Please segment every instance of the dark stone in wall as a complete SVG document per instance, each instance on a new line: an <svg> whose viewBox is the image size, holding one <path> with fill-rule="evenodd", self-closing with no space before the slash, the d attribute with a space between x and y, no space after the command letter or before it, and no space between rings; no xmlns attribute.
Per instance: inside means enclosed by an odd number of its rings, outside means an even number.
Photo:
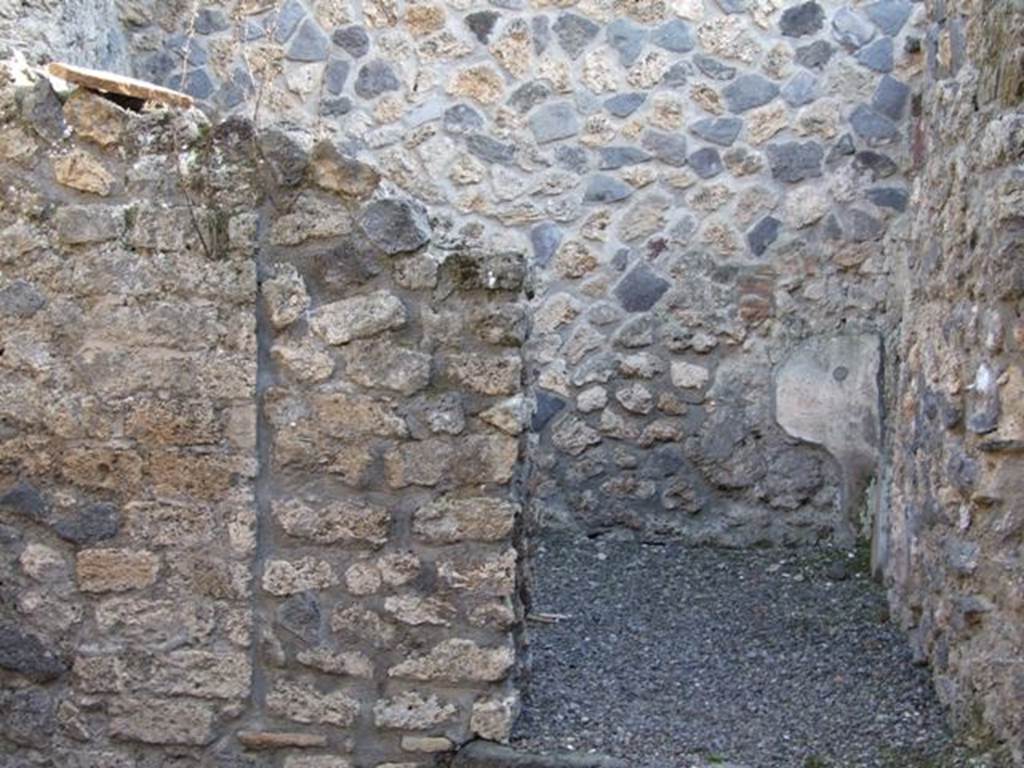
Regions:
<svg viewBox="0 0 1024 768"><path fill-rule="evenodd" d="M0 621L0 668L15 672L37 682L47 682L61 676L66 670L66 666L52 649L45 645L39 637L8 621Z"/></svg>
<svg viewBox="0 0 1024 768"><path fill-rule="evenodd" d="M786 9L780 18L780 30L784 36L793 37L800 37L813 34L822 29L825 18L824 12L820 5L812 0Z"/></svg>
<svg viewBox="0 0 1024 768"><path fill-rule="evenodd" d="M642 312L651 309L670 287L668 281L660 277L646 264L641 263L635 267L619 282L614 291L624 309L629 312Z"/></svg>

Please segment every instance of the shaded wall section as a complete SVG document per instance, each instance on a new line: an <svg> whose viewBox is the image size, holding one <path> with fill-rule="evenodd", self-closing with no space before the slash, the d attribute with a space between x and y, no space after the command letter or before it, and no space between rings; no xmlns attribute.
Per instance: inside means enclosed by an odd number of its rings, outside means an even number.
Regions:
<svg viewBox="0 0 1024 768"><path fill-rule="evenodd" d="M922 659L930 660L940 694L961 730L989 743L1000 744L1019 764L1024 758L1024 593L1022 589L1021 531L1024 524L1024 330L1024 130L1022 64L1024 53L1024 9L1019 2L932 2L928 39L928 80L915 128L915 159L920 169L913 192L913 241L905 262L903 320L898 342L899 372L895 395L892 499L887 573L892 597Z"/></svg>
<svg viewBox="0 0 1024 768"><path fill-rule="evenodd" d="M0 161L5 193L0 214L0 539L0 762L44 766L328 766L425 765L475 735L505 739L518 705L510 680L517 664L514 635L521 622L518 552L523 363L523 254L479 249L331 144L270 132L260 136L245 119L210 125L198 111L131 113L83 90L57 96L45 80L5 67L0 80Z"/></svg>

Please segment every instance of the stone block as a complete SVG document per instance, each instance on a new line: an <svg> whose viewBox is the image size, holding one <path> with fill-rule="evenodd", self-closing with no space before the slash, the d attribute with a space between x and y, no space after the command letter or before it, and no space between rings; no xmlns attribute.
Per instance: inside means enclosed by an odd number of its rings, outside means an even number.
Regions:
<svg viewBox="0 0 1024 768"><path fill-rule="evenodd" d="M498 498L478 497L460 499L445 497L420 507L413 515L413 533L427 542L434 544L448 544L464 541L497 541L507 538L511 533L520 510L518 505Z"/></svg>
<svg viewBox="0 0 1024 768"><path fill-rule="evenodd" d="M87 549L78 553L76 561L76 572L79 588L85 592L97 592L126 591L148 587L156 581L160 566L160 558L149 551L120 549Z"/></svg>
<svg viewBox="0 0 1024 768"><path fill-rule="evenodd" d="M169 699L147 698L119 698L112 701L109 706L110 716L109 732L112 739L160 745L185 745L200 746L210 743L214 737L215 710L211 704L184 698Z"/></svg>

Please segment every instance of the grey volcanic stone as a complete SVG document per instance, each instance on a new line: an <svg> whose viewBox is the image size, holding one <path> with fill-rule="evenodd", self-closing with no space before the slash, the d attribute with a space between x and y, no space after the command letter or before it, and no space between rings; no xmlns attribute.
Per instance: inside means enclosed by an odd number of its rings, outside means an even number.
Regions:
<svg viewBox="0 0 1024 768"><path fill-rule="evenodd" d="M716 0L717 4L722 11L727 14L736 14L746 12L748 7L748 0Z"/></svg>
<svg viewBox="0 0 1024 768"><path fill-rule="evenodd" d="M872 99L872 107L878 112L895 121L901 120L910 94L910 87L890 75L885 75L879 82Z"/></svg>
<svg viewBox="0 0 1024 768"><path fill-rule="evenodd" d="M826 161L830 166L855 153L855 146L853 138L848 132L842 136L829 151Z"/></svg>
<svg viewBox="0 0 1024 768"><path fill-rule="evenodd" d="M54 530L61 538L79 545L92 544L115 537L120 530L121 516L119 508L112 503L96 503L82 507L76 514L57 521L53 526Z"/></svg>
<svg viewBox="0 0 1024 768"><path fill-rule="evenodd" d="M852 49L858 49L872 40L875 35L875 31L868 21L848 7L844 7L835 14L832 21L832 28L833 36L843 45Z"/></svg>
<svg viewBox="0 0 1024 768"><path fill-rule="evenodd" d="M693 69L692 65L685 61L679 61L670 66L665 72L662 78L661 83L666 86L673 88L677 88L681 87L687 83L689 77L693 75Z"/></svg>
<svg viewBox="0 0 1024 768"><path fill-rule="evenodd" d="M723 81L727 81L733 79L737 71L735 67L727 65L712 57L701 54L695 54L693 58L694 63L701 72L706 76L712 79Z"/></svg>
<svg viewBox="0 0 1024 768"><path fill-rule="evenodd" d="M501 14L494 11L485 10L472 13L467 15L464 20L466 25L474 35L480 43L486 45L489 41L490 36Z"/></svg>
<svg viewBox="0 0 1024 768"><path fill-rule="evenodd" d="M600 29L599 25L587 18L573 13L565 13L560 15L552 26L552 30L557 38L560 45L572 60L578 58L585 48L597 35Z"/></svg>
<svg viewBox="0 0 1024 768"><path fill-rule="evenodd" d="M61 676L66 670L66 666L52 649L46 646L41 639L12 622L0 620L0 668L14 672L36 682L47 682Z"/></svg>
<svg viewBox="0 0 1024 768"><path fill-rule="evenodd" d="M685 22L679 19L674 19L661 25L654 31L651 39L654 44L669 51L683 53L693 50L695 44L690 26Z"/></svg>
<svg viewBox="0 0 1024 768"><path fill-rule="evenodd" d="M457 134L471 133L481 130L484 125L484 119L474 108L463 104L457 104L447 109L443 116L443 126L446 131Z"/></svg>
<svg viewBox="0 0 1024 768"><path fill-rule="evenodd" d="M560 167L573 171L580 174L586 171L590 166L589 156L584 148L579 146L560 145L555 148L554 156L557 162Z"/></svg>
<svg viewBox="0 0 1024 768"><path fill-rule="evenodd" d="M888 156L884 154L870 150L865 150L857 153L854 162L855 167L871 173L872 181L876 181L882 178L887 178L895 174L898 170L898 166L894 160Z"/></svg>
<svg viewBox="0 0 1024 768"><path fill-rule="evenodd" d="M875 71L882 73L892 72L894 60L893 41L888 36L876 40L858 51L855 58L863 65Z"/></svg>
<svg viewBox="0 0 1024 768"><path fill-rule="evenodd" d="M679 134L670 134L649 130L643 135L642 146L653 154L656 159L669 165L679 167L685 165L687 161L687 145L686 138Z"/></svg>
<svg viewBox="0 0 1024 768"><path fill-rule="evenodd" d="M692 154L688 160L690 166L698 176L705 179L714 177L723 171L724 167L717 149L711 148L703 148Z"/></svg>
<svg viewBox="0 0 1024 768"><path fill-rule="evenodd" d="M194 22L194 31L198 34L203 35L207 35L226 30L229 26L228 20L223 11L219 9L203 8L196 14Z"/></svg>
<svg viewBox="0 0 1024 768"><path fill-rule="evenodd" d="M880 0L866 6L865 11L873 23L886 35L895 36L902 30L912 11L912 4L906 0Z"/></svg>
<svg viewBox="0 0 1024 768"><path fill-rule="evenodd" d="M22 746L44 748L50 746L50 740L56 729L55 702L45 689L29 688L19 690L0 690L0 735L11 742ZM25 762L15 759L14 765L23 766Z"/></svg>
<svg viewBox="0 0 1024 768"><path fill-rule="evenodd" d="M778 86L760 75L752 74L746 74L737 78L723 89L723 95L729 110L735 113L743 112L768 103L777 97L780 93Z"/></svg>
<svg viewBox="0 0 1024 768"><path fill-rule="evenodd" d="M612 176L601 174L592 176L586 187L583 200L589 203L607 203L621 201L633 194L633 187Z"/></svg>
<svg viewBox="0 0 1024 768"><path fill-rule="evenodd" d="M546 143L570 137L578 133L579 125L576 111L573 105L565 101L556 102L539 107L530 117L530 127L538 144Z"/></svg>
<svg viewBox="0 0 1024 768"><path fill-rule="evenodd" d="M291 187L300 183L304 177L309 161L309 152L293 134L283 128L272 127L261 133L258 140L262 156L273 169L275 177L280 184Z"/></svg>
<svg viewBox="0 0 1024 768"><path fill-rule="evenodd" d="M361 67L357 76L354 87L356 94L363 98L372 99L386 92L400 90L400 83L389 63L382 60L372 60Z"/></svg>
<svg viewBox="0 0 1024 768"><path fill-rule="evenodd" d="M805 68L814 69L822 69L829 63L834 51L834 47L828 42L824 40L818 40L808 45L800 47L796 50L795 57L796 62Z"/></svg>
<svg viewBox="0 0 1024 768"><path fill-rule="evenodd" d="M773 177L781 181L789 183L795 183L808 178L820 177L822 173L822 163L824 155L824 151L821 145L813 141L802 142L793 141L768 145L767 152Z"/></svg>
<svg viewBox="0 0 1024 768"><path fill-rule="evenodd" d="M531 29L535 53L539 55L545 52L550 42L551 35L548 18L545 16L535 16L531 21Z"/></svg>
<svg viewBox="0 0 1024 768"><path fill-rule="evenodd" d="M653 157L648 153L638 148L627 146L611 146L598 148L600 159L598 166L600 170L612 170L649 161Z"/></svg>
<svg viewBox="0 0 1024 768"><path fill-rule="evenodd" d="M619 53L620 60L623 65L628 67L636 60L642 49L647 34L646 30L628 19L618 18L609 24L606 28L606 37L609 45Z"/></svg>
<svg viewBox="0 0 1024 768"><path fill-rule="evenodd" d="M332 35L332 41L354 58L360 58L369 52L370 42L369 35L363 27L356 25L335 29Z"/></svg>
<svg viewBox="0 0 1024 768"><path fill-rule="evenodd" d="M800 37L814 34L822 29L825 19L825 13L819 4L812 0L786 9L780 19L780 29L783 35L789 37Z"/></svg>
<svg viewBox="0 0 1024 768"><path fill-rule="evenodd" d="M328 63L325 69L324 78L324 86L328 92L334 95L340 94L344 87L350 70L350 65L348 61L343 59L334 59Z"/></svg>
<svg viewBox="0 0 1024 768"><path fill-rule="evenodd" d="M622 93L609 98L603 103L604 109L617 118L627 117L637 110L646 100L646 95L643 93Z"/></svg>
<svg viewBox="0 0 1024 768"><path fill-rule="evenodd" d="M904 189L896 187L877 187L866 190L866 198L877 206L894 210L900 212L905 212L908 202L908 192Z"/></svg>
<svg viewBox="0 0 1024 768"><path fill-rule="evenodd" d="M277 43L283 43L288 40L306 15L305 9L299 0L288 0L281 9L273 26L274 30L274 38Z"/></svg>
<svg viewBox="0 0 1024 768"><path fill-rule="evenodd" d="M646 263L640 263L631 270L619 283L614 290L615 295L624 309L630 313L644 312L652 308L671 286L669 282L655 273Z"/></svg>
<svg viewBox="0 0 1024 768"><path fill-rule="evenodd" d="M304 21L289 45L286 56L289 60L303 62L317 62L326 60L329 40L314 19L310 18Z"/></svg>
<svg viewBox="0 0 1024 768"><path fill-rule="evenodd" d="M41 523L48 521L50 514L50 508L42 494L32 485L23 481L19 481L0 496L0 508L7 509L27 519Z"/></svg>
<svg viewBox="0 0 1024 768"><path fill-rule="evenodd" d="M322 100L320 107L321 114L325 116L339 116L347 114L352 110L353 104L350 98L343 96L335 98L326 98Z"/></svg>
<svg viewBox="0 0 1024 768"><path fill-rule="evenodd" d="M878 239L883 231L882 223L875 217L860 209L850 209L846 215L846 225L845 230L849 239L854 242L866 242Z"/></svg>
<svg viewBox="0 0 1024 768"><path fill-rule="evenodd" d="M466 137L466 146L472 154L487 162L508 165L514 161L516 149L515 144L503 143L498 141L485 134L473 134Z"/></svg>
<svg viewBox="0 0 1024 768"><path fill-rule="evenodd" d="M850 122L856 133L862 138L871 143L887 143L897 138L899 134L896 124L886 116L865 105L859 105L851 115Z"/></svg>
<svg viewBox="0 0 1024 768"><path fill-rule="evenodd" d="M782 87L781 92L783 98L790 107L799 107L811 103L817 96L817 78L805 71L800 71Z"/></svg>
<svg viewBox="0 0 1024 768"><path fill-rule="evenodd" d="M18 278L6 287L0 290L0 316L26 318L33 316L46 305L46 299L32 284Z"/></svg>
<svg viewBox="0 0 1024 768"><path fill-rule="evenodd" d="M721 118L708 118L700 120L690 126L690 130L698 136L708 141L724 146L729 146L736 140L743 126L742 119L734 117L723 117Z"/></svg>
<svg viewBox="0 0 1024 768"><path fill-rule="evenodd" d="M508 104L514 108L521 114L525 114L551 96L552 90L548 84L541 80L534 80L519 86L511 95L508 100Z"/></svg>
<svg viewBox="0 0 1024 768"><path fill-rule="evenodd" d="M303 592L290 597L277 608L277 623L286 631L312 645L319 639L322 631L322 612L318 600L313 592Z"/></svg>
<svg viewBox="0 0 1024 768"><path fill-rule="evenodd" d="M360 227L371 241L387 254L393 254L414 251L426 244L430 240L431 232L426 212L419 204L405 199L387 198L370 203L365 209L359 220Z"/></svg>
<svg viewBox="0 0 1024 768"><path fill-rule="evenodd" d="M781 221L771 216L766 216L759 221L747 234L747 240L751 250L756 256L762 256L769 246L776 240L781 227Z"/></svg>
<svg viewBox="0 0 1024 768"><path fill-rule="evenodd" d="M169 88L182 91L200 101L207 99L214 91L214 85L205 69L195 68L187 70L183 83L181 73L173 74L166 83Z"/></svg>
<svg viewBox="0 0 1024 768"><path fill-rule="evenodd" d="M561 243L563 236L561 229L554 222L543 222L533 227L530 233L530 238L534 256L534 261L537 266L544 267L548 264Z"/></svg>
<svg viewBox="0 0 1024 768"><path fill-rule="evenodd" d="M534 412L531 419L531 431L540 433L551 420L556 415L564 409L566 404L564 400L542 390L538 390L536 394L536 404Z"/></svg>

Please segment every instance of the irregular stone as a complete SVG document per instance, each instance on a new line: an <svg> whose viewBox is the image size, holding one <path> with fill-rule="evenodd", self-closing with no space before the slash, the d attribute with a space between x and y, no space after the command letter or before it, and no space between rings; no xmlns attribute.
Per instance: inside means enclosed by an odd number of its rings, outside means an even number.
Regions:
<svg viewBox="0 0 1024 768"><path fill-rule="evenodd" d="M488 136L481 134L473 134L466 137L467 149L475 156L489 163L511 165L515 160L516 148L514 144L500 142Z"/></svg>
<svg viewBox="0 0 1024 768"><path fill-rule="evenodd" d="M330 345L346 344L354 339L370 337L386 331L403 327L407 321L407 312L400 299L389 291L383 290L342 300L318 307L313 313L310 320L310 327ZM403 242L410 242L407 235Z"/></svg>
<svg viewBox="0 0 1024 768"><path fill-rule="evenodd" d="M276 731L240 731L236 733L237 740L248 750L275 750L293 748L310 748L327 747L327 736L298 732ZM286 759L286 768L301 768L304 763L292 764L294 757L290 757ZM326 762L322 768L349 768L346 760L336 766ZM304 768L318 768L315 763Z"/></svg>
<svg viewBox="0 0 1024 768"><path fill-rule="evenodd" d="M530 230L530 238L534 256L534 263L538 266L543 268L549 263L552 257L557 251L562 241L563 235L561 229L552 222L542 222Z"/></svg>
<svg viewBox="0 0 1024 768"><path fill-rule="evenodd" d="M76 561L76 572L79 589L85 592L125 591L147 587L156 581L160 563L159 558L151 552L122 549L88 549L78 553Z"/></svg>
<svg viewBox="0 0 1024 768"><path fill-rule="evenodd" d="M477 700L473 705L470 722L470 729L480 738L495 742L507 742L510 738L512 727L519 710L519 702L517 696L507 696L502 698Z"/></svg>
<svg viewBox="0 0 1024 768"><path fill-rule="evenodd" d="M326 60L329 40L326 35L320 28L314 19L307 18L301 25L289 44L285 55L288 60L302 62L318 62Z"/></svg>
<svg viewBox="0 0 1024 768"><path fill-rule="evenodd" d="M658 275L646 264L640 263L629 272L619 283L613 291L623 308L629 312L645 312L652 308L670 287L670 283Z"/></svg>
<svg viewBox="0 0 1024 768"><path fill-rule="evenodd" d="M522 373L522 358L518 355L488 356L469 354L459 354L448 357L448 372L457 381L472 391L487 395L507 395L516 393L520 389Z"/></svg>
<svg viewBox="0 0 1024 768"><path fill-rule="evenodd" d="M714 80L727 81L733 79L736 75L736 68L725 64L712 57L701 54L695 54L693 60L699 70L706 76Z"/></svg>
<svg viewBox="0 0 1024 768"><path fill-rule="evenodd" d="M813 0L787 8L782 14L779 21L780 30L785 37L800 37L814 34L822 29L825 19L825 13L819 4Z"/></svg>
<svg viewBox="0 0 1024 768"><path fill-rule="evenodd" d="M474 109L467 105L458 104L446 109L443 118L443 124L446 131L457 134L474 133L483 128L484 122L483 117Z"/></svg>
<svg viewBox="0 0 1024 768"><path fill-rule="evenodd" d="M458 712L457 708L449 703L442 703L435 694L427 697L415 692L406 691L386 699L378 700L373 706L374 722L378 727L411 730L425 729L450 721Z"/></svg>
<svg viewBox="0 0 1024 768"><path fill-rule="evenodd" d="M389 389L408 396L427 387L430 381L431 363L430 355L401 347L370 341L365 342L353 342L346 350L346 364L345 371L348 378L364 387Z"/></svg>
<svg viewBox="0 0 1024 768"><path fill-rule="evenodd" d="M76 245L104 242L116 239L126 230L125 209L83 205L71 205L58 208L55 217L55 222L59 239L65 244Z"/></svg>
<svg viewBox="0 0 1024 768"><path fill-rule="evenodd" d="M497 541L507 538L511 533L519 511L518 505L496 498L482 497L459 499L445 497L420 507L413 516L413 533L432 544L448 544L463 541Z"/></svg>
<svg viewBox="0 0 1024 768"><path fill-rule="evenodd" d="M13 672L37 683L44 683L59 678L67 671L67 667L55 650L50 648L38 637L13 622L0 621L0 668Z"/></svg>
<svg viewBox="0 0 1024 768"><path fill-rule="evenodd" d="M300 592L284 600L278 608L276 613L278 625L288 632L310 644L315 643L322 634L323 617L319 602L313 592Z"/></svg>
<svg viewBox="0 0 1024 768"><path fill-rule="evenodd" d="M824 151L820 144L812 141L804 142L793 142L768 145L767 152L772 171L773 178L788 183L795 183L808 178L820 177L822 173L822 163L824 156Z"/></svg>
<svg viewBox="0 0 1024 768"><path fill-rule="evenodd" d="M310 166L312 180L320 187L336 193L344 198L364 199L370 197L380 184L380 175L373 167L354 158L346 156L331 142L323 141L317 144L313 151Z"/></svg>
<svg viewBox="0 0 1024 768"><path fill-rule="evenodd" d="M850 122L858 136L872 144L882 144L891 142L899 138L899 130L895 123L886 116L877 112L870 107L862 104L856 107L850 117Z"/></svg>
<svg viewBox="0 0 1024 768"><path fill-rule="evenodd" d="M781 95L788 105L792 107L799 107L811 103L817 96L817 78L807 72L799 72L784 85L781 90Z"/></svg>
<svg viewBox="0 0 1024 768"><path fill-rule="evenodd" d="M452 638L441 642L427 653L399 663L388 670L388 677L399 677L425 681L463 682L467 681L496 682L504 679L513 665L514 657L511 648L505 646L494 648L485 648L468 639Z"/></svg>
<svg viewBox="0 0 1024 768"><path fill-rule="evenodd" d="M818 40L808 45L797 48L795 55L795 61L802 66L811 69L815 69L822 70L830 61L834 51L833 46L825 40Z"/></svg>
<svg viewBox="0 0 1024 768"><path fill-rule="evenodd" d="M907 0L881 0L868 4L864 9L870 20L886 35L893 37L899 34L912 13L913 5Z"/></svg>
<svg viewBox="0 0 1024 768"><path fill-rule="evenodd" d="M650 130L644 133L642 140L642 146L654 155L656 159L670 166L681 167L687 163L687 145L686 138L680 134L671 134Z"/></svg>
<svg viewBox="0 0 1024 768"><path fill-rule="evenodd" d="M616 117L624 118L632 114L643 104L646 99L646 95L642 93L620 93L605 100L603 104L604 108L611 114Z"/></svg>
<svg viewBox="0 0 1024 768"><path fill-rule="evenodd" d="M114 178L101 162L85 152L80 150L73 150L68 154L53 160L53 166L56 179L60 184L81 191L106 196L111 193L114 182Z"/></svg>
<svg viewBox="0 0 1024 768"><path fill-rule="evenodd" d="M649 161L652 156L643 150L627 146L613 146L599 148L600 161L599 170L616 170L628 166Z"/></svg>
<svg viewBox="0 0 1024 768"><path fill-rule="evenodd" d="M4 712L0 723L0 732L6 740L20 746L44 749L49 747L50 738L57 728L57 719L55 715L55 702L47 690L35 686L23 689L0 689L0 712ZM12 746L6 746L6 751L13 751Z"/></svg>
<svg viewBox="0 0 1024 768"><path fill-rule="evenodd" d="M178 699L147 699L125 698L112 701L108 710L110 714L109 733L112 738L149 744L173 744L201 746L209 743L214 739L213 727L215 716L215 709L209 704L194 700Z"/></svg>
<svg viewBox="0 0 1024 768"><path fill-rule="evenodd" d="M539 107L530 117L530 127L538 144L543 144L573 136L579 132L579 125L575 110L569 102L556 102Z"/></svg>
<svg viewBox="0 0 1024 768"><path fill-rule="evenodd" d="M737 138L743 126L743 119L732 117L709 118L698 121L690 125L690 130L701 138L723 146L730 146Z"/></svg>
<svg viewBox="0 0 1024 768"><path fill-rule="evenodd" d="M873 96L871 105L874 110L895 122L900 121L903 117L910 94L910 87L889 75L885 75L879 82Z"/></svg>
<svg viewBox="0 0 1024 768"><path fill-rule="evenodd" d="M309 556L294 561L272 560L266 563L263 570L262 586L265 591L276 596L287 596L311 590L325 589L338 583L338 579L329 563Z"/></svg>
<svg viewBox="0 0 1024 768"><path fill-rule="evenodd" d="M629 67L635 62L641 52L647 33L644 28L627 19L617 18L607 25L605 29L607 42L612 48L618 52L620 61L623 66Z"/></svg>
<svg viewBox="0 0 1024 768"><path fill-rule="evenodd" d="M737 78L723 89L722 93L728 108L731 112L740 113L768 103L776 98L779 94L779 86L759 75L753 74L746 74Z"/></svg>
<svg viewBox="0 0 1024 768"><path fill-rule="evenodd" d="M120 529L121 514L119 509L115 504L101 502L80 507L74 514L62 518L54 522L53 527L58 536L77 545L89 545L113 538L117 535Z"/></svg>
<svg viewBox="0 0 1024 768"><path fill-rule="evenodd" d="M892 187L878 187L869 189L865 193L865 197L878 207L887 208L899 212L906 211L909 199L908 193L905 189Z"/></svg>
<svg viewBox="0 0 1024 768"><path fill-rule="evenodd" d="M381 546L387 541L391 519L390 514L385 507L359 501L337 500L316 507L311 506L296 498L285 501L275 502L273 508L275 519L290 536L322 544L363 543L373 547ZM319 570L319 564L313 563L312 567ZM278 568L285 571L285 565Z"/></svg>
<svg viewBox="0 0 1024 768"><path fill-rule="evenodd" d="M74 91L64 104L63 109L64 119L77 135L105 147L113 146L119 144L129 123L130 113L107 99L88 90L80 88Z"/></svg>
<svg viewBox="0 0 1024 768"><path fill-rule="evenodd" d="M373 99L385 93L400 90L401 84L389 63L385 61L377 59L368 62L359 68L355 82L354 89L357 95L365 99Z"/></svg>
<svg viewBox="0 0 1024 768"><path fill-rule="evenodd" d="M844 7L833 16L832 25L832 32L835 39L848 48L857 49L871 41L875 37L875 32L871 25L852 9Z"/></svg>
<svg viewBox="0 0 1024 768"><path fill-rule="evenodd" d="M670 51L677 53L684 53L693 50L695 43L690 26L685 22L679 19L673 19L661 25L652 33L651 42L656 45Z"/></svg>
<svg viewBox="0 0 1024 768"><path fill-rule="evenodd" d="M351 56L356 59L360 58L368 53L370 46L370 37L364 28L360 26L349 26L334 30L332 37L332 42L343 49Z"/></svg>
<svg viewBox="0 0 1024 768"><path fill-rule="evenodd" d="M275 715L300 723L337 725L343 727L351 725L359 714L359 702L342 691L323 693L312 686L289 680L278 680L266 694L266 705L269 711Z"/></svg>
<svg viewBox="0 0 1024 768"><path fill-rule="evenodd" d="M605 174L598 174L591 176L584 193L583 199L584 203L610 203L624 200L633 194L633 188L616 178Z"/></svg>
<svg viewBox="0 0 1024 768"><path fill-rule="evenodd" d="M566 404L564 400L542 391L538 391L535 396L535 405L531 423L531 429L538 433L544 429L551 420L555 416L565 408ZM538 386L555 386L554 382L544 380L542 374L542 379L538 382ZM564 387L560 385L557 390L568 397L567 382Z"/></svg>
<svg viewBox="0 0 1024 768"><path fill-rule="evenodd" d="M596 23L585 17L571 13L562 13L551 27L562 49L574 60L580 56L585 48L597 35L600 28Z"/></svg>
<svg viewBox="0 0 1024 768"><path fill-rule="evenodd" d="M617 401L627 410L634 413L643 414L647 414L653 409L654 403L653 395L647 387L639 383L632 383L616 391L615 396Z"/></svg>
<svg viewBox="0 0 1024 768"><path fill-rule="evenodd" d="M504 94L504 79L494 68L486 64L479 64L459 71L449 80L448 93L472 99L483 105L493 105L499 103Z"/></svg>
<svg viewBox="0 0 1024 768"><path fill-rule="evenodd" d="M538 105L549 99L553 92L550 86L545 81L534 80L519 86L510 96L507 103L521 114L525 114Z"/></svg>
<svg viewBox="0 0 1024 768"><path fill-rule="evenodd" d="M777 219L771 216L766 216L759 221L758 224L747 233L747 241L752 252L757 256L762 256L771 244L777 239L781 226L781 222Z"/></svg>
<svg viewBox="0 0 1024 768"><path fill-rule="evenodd" d="M858 50L856 56L857 62L870 69L882 73L890 73L893 68L893 43L892 38L882 37Z"/></svg>
<svg viewBox="0 0 1024 768"><path fill-rule="evenodd" d="M692 154L689 158L689 164L696 174L702 178L711 178L721 173L724 169L718 150L713 148L704 148Z"/></svg>
<svg viewBox="0 0 1024 768"><path fill-rule="evenodd" d="M601 435L580 418L570 414L559 420L553 429L551 435L552 445L558 450L573 456L579 456L590 447L603 441Z"/></svg>
<svg viewBox="0 0 1024 768"><path fill-rule="evenodd" d="M490 36L501 14L494 11L486 10L484 11L479 11L469 14L464 18L464 22L480 43L485 45L488 44Z"/></svg>

